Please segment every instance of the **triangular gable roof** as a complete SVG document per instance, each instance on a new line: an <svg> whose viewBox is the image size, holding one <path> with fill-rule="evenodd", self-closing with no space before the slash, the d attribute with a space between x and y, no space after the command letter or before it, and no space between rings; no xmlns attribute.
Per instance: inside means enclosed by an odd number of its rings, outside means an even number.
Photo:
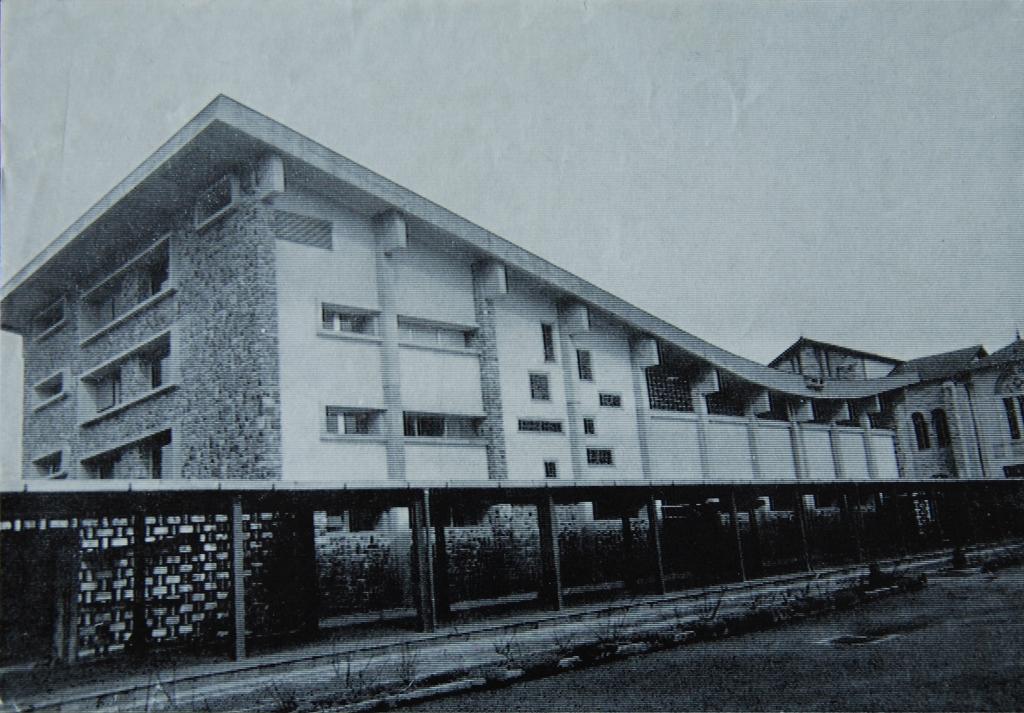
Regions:
<svg viewBox="0 0 1024 713"><path fill-rule="evenodd" d="M901 364L901 360L872 353L861 350L808 338L802 336L771 361L768 366L775 368L805 345L817 346L828 350L835 351L896 365Z"/></svg>
<svg viewBox="0 0 1024 713"><path fill-rule="evenodd" d="M223 95L219 96L6 283L0 295L5 314L4 328L14 328L6 316L18 311L19 295L36 283L58 285L61 272L75 263L71 245L84 241L94 249L132 226L180 211L191 197L184 187L204 187L235 163L266 152L278 153L284 160L287 173L355 205L366 215L396 208L424 232L457 240L576 299L717 368L753 384L803 398L855 399L868 397L915 382L916 375L898 375L872 380L830 381L819 388L810 388L801 375L782 372L726 351L652 315L319 144L305 136Z"/></svg>

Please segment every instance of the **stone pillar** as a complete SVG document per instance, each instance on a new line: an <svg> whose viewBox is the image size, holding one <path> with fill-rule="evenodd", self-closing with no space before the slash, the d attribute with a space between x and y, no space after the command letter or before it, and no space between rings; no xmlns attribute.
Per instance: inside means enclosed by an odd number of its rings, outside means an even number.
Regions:
<svg viewBox="0 0 1024 713"><path fill-rule="evenodd" d="M396 272L392 254L405 246L406 230L404 219L397 211L389 211L374 218L376 275L380 313L378 317L381 338L380 359L385 412L381 416L386 445L387 473L389 479L405 480L404 418L401 390L399 337L395 294Z"/></svg>
<svg viewBox="0 0 1024 713"><path fill-rule="evenodd" d="M558 520L552 496L544 492L537 500L537 516L541 562L541 577L540 598L553 610L561 610L564 604L561 579L560 563L559 530Z"/></svg>
<svg viewBox="0 0 1024 713"><path fill-rule="evenodd" d="M412 533L411 556L414 604L417 612L417 626L420 631L431 632L435 630L437 622L436 609L436 592L434 576L434 561L431 534L430 494L427 489L414 494L409 506L411 532Z"/></svg>
<svg viewBox="0 0 1024 713"><path fill-rule="evenodd" d="M661 518L659 514L656 500L652 494L647 500L646 507L649 527L648 531L649 547L652 569L654 573L654 582L656 594L664 594L668 591L664 568L661 531Z"/></svg>
<svg viewBox="0 0 1024 713"><path fill-rule="evenodd" d="M232 656L235 661L246 658L246 616L244 554L245 548L243 511L241 498L235 495L230 501L231 547L232 613Z"/></svg>
<svg viewBox="0 0 1024 713"><path fill-rule="evenodd" d="M482 401L486 417L480 429L481 435L486 439L488 475L490 479L501 480L507 479L508 471L499 357L497 342L497 324L495 299L507 293L505 267L490 260L473 265L473 292L475 316L478 325L473 344L480 354L480 378Z"/></svg>
<svg viewBox="0 0 1024 713"><path fill-rule="evenodd" d="M728 499L730 510L730 522L736 549L738 570L741 581L746 581L747 579L743 548L742 543L742 535L738 518L738 510L735 492L732 488L729 492Z"/></svg>
<svg viewBox="0 0 1024 713"><path fill-rule="evenodd" d="M438 621L446 621L450 619L451 613L449 570L446 535L446 528L448 524L449 506L446 500L442 500L439 496L435 495L431 507L432 524L434 533L434 565L435 603L436 613Z"/></svg>

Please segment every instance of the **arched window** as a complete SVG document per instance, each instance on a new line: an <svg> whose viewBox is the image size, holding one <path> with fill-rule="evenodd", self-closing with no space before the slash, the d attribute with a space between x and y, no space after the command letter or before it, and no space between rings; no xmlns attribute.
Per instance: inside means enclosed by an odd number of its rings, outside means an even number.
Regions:
<svg viewBox="0 0 1024 713"><path fill-rule="evenodd" d="M925 450L930 448L930 442L927 423L923 415L919 411L912 414L912 419L918 450Z"/></svg>
<svg viewBox="0 0 1024 713"><path fill-rule="evenodd" d="M944 409L934 409L931 414L932 418L932 423L935 433L936 445L941 448L950 446L950 436L947 418Z"/></svg>

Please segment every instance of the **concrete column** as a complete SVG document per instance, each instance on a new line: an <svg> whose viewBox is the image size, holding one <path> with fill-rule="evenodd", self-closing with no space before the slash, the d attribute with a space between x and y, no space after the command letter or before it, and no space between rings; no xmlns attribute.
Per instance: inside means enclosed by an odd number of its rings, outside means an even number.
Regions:
<svg viewBox="0 0 1024 713"><path fill-rule="evenodd" d="M803 493L797 489L795 496L794 514L797 522L800 539L802 556L804 563L805 571L810 572L814 571L810 555L808 537L807 526L806 509L803 498Z"/></svg>
<svg viewBox="0 0 1024 713"><path fill-rule="evenodd" d="M738 569L741 581L746 581L747 579L743 548L742 543L742 535L738 519L738 508L734 490L729 490L728 500L730 509L730 521L736 549Z"/></svg>
<svg viewBox="0 0 1024 713"><path fill-rule="evenodd" d="M243 660L246 656L246 611L245 588L244 553L245 544L242 500L239 496L233 496L230 501L231 547L232 609L232 656L234 660Z"/></svg>
<svg viewBox="0 0 1024 713"><path fill-rule="evenodd" d="M537 516L541 562L541 585L540 598L553 610L561 610L564 604L560 568L559 526L552 496L546 493L539 496L537 500Z"/></svg>
<svg viewBox="0 0 1024 713"><path fill-rule="evenodd" d="M146 534L145 511L143 507L137 507L132 516L133 538L133 589L132 612L132 630L129 646L133 655L142 655L149 649L149 631L146 621L146 593L145 580L148 569L149 551L145 541Z"/></svg>
<svg viewBox="0 0 1024 713"><path fill-rule="evenodd" d="M414 603L417 613L417 624L420 631L431 632L436 629L437 622L433 548L431 542L430 492L424 489L414 496L409 507L412 536L412 550L411 555Z"/></svg>
<svg viewBox="0 0 1024 713"><path fill-rule="evenodd" d="M307 506L298 508L295 517L296 554L298 558L301 581L300 585L302 593L300 598L302 625L305 632L312 635L319 631L319 602L320 598L316 554L315 529L313 509Z"/></svg>
<svg viewBox="0 0 1024 713"><path fill-rule="evenodd" d="M758 435L758 414L768 412L771 407L769 394L767 390L760 390L747 401L745 408L745 414L748 420L747 427L749 449L751 455L753 476L755 480L763 478L764 474L762 469Z"/></svg>
<svg viewBox="0 0 1024 713"><path fill-rule="evenodd" d="M877 466L877 460L875 452L875 443L870 433L871 429L870 416L866 411L860 414L858 421L862 430L862 434L867 460L868 473L871 480L876 480L879 478Z"/></svg>
<svg viewBox="0 0 1024 713"><path fill-rule="evenodd" d="M855 490L852 499L847 492L842 493L840 500L842 507L842 512L853 548L853 553L856 561L859 562L863 560L863 553L861 539L861 535L857 511L859 511L859 500Z"/></svg>
<svg viewBox="0 0 1024 713"><path fill-rule="evenodd" d="M652 494L647 500L646 508L649 526L648 532L649 548L655 580L655 591L659 594L666 594L667 586L664 567L661 532L661 518L659 514L656 500Z"/></svg>
<svg viewBox="0 0 1024 713"><path fill-rule="evenodd" d="M977 442L969 413L964 413L963 404L956 384L951 381L942 384L942 403L947 416L947 422L950 434L950 447L956 476L960 478L982 477L981 467L978 456Z"/></svg>
<svg viewBox="0 0 1024 713"><path fill-rule="evenodd" d="M60 532L55 545L57 554L54 563L56 605L55 610L53 638L53 649L54 659L72 665L77 664L78 646L78 620L79 616L78 601L80 587L79 576L81 557L81 546L77 529L69 528L61 531L51 529L51 533Z"/></svg>
<svg viewBox="0 0 1024 713"><path fill-rule="evenodd" d="M434 534L434 564L435 604L438 621L445 621L451 618L450 584L449 579L449 564L446 540L446 527L448 523L449 506L445 500L441 500L435 495L431 509L432 522Z"/></svg>
<svg viewBox="0 0 1024 713"><path fill-rule="evenodd" d="M836 422L831 422L829 429L830 448L837 480L846 480L845 464L843 460L839 442L840 434Z"/></svg>
<svg viewBox="0 0 1024 713"><path fill-rule="evenodd" d="M748 557L757 576L761 575L763 568L763 557L760 530L758 519L758 501L754 498L748 508L748 514L751 532L751 538L753 542L753 551Z"/></svg>
<svg viewBox="0 0 1024 713"><path fill-rule="evenodd" d="M810 406L802 403L799 407L787 401L787 413L789 421L791 441L794 457L796 476L798 480L805 480L809 477L804 439L800 419L809 420L808 416L803 414Z"/></svg>
<svg viewBox="0 0 1024 713"><path fill-rule="evenodd" d="M705 396L706 392L699 385L699 378L691 386L691 400L697 420L697 431L702 480L707 480L711 478L712 474L708 433L708 420L709 412Z"/></svg>
<svg viewBox="0 0 1024 713"><path fill-rule="evenodd" d="M558 336L566 403L567 433L571 459L572 475L574 479L584 478L585 464L583 456L584 442L584 435L582 431L581 412L578 391L578 375L576 365L576 351L571 331L576 320L572 319L572 310L570 305L561 305L558 309Z"/></svg>
<svg viewBox="0 0 1024 713"><path fill-rule="evenodd" d="M637 589L637 580L635 559L634 552L634 538L632 529L630 513L626 512L621 515L621 522L623 543L622 550L623 560L622 577L627 590L634 591Z"/></svg>
<svg viewBox="0 0 1024 713"><path fill-rule="evenodd" d="M389 211L374 218L376 276L380 311L378 318L381 339L380 356L382 382L385 411L382 415L382 426L386 441L387 474L389 479L405 480L405 459L403 405L401 391L399 336L395 293L396 269L392 254L404 246L406 229L404 220L400 214L394 211Z"/></svg>
<svg viewBox="0 0 1024 713"><path fill-rule="evenodd" d="M630 352L633 392L637 425L638 443L641 459L641 469L644 478L648 479L652 478L650 450L649 419L649 405L646 384L646 368L658 365L657 344L653 339L645 337L635 337L630 340Z"/></svg>

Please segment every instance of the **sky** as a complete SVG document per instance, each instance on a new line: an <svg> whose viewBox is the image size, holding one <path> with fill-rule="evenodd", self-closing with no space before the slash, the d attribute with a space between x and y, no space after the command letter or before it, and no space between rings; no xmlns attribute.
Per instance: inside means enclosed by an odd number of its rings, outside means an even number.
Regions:
<svg viewBox="0 0 1024 713"><path fill-rule="evenodd" d="M0 275L10 277L219 93L224 93L472 221L709 341L765 363L802 335L903 359L979 343L992 350L1009 343L1024 314L1024 2L668 2L468 1L318 2L311 0L5 0L0 6L0 118L2 157ZM19 337L0 336L0 474L18 470L22 367Z"/></svg>

